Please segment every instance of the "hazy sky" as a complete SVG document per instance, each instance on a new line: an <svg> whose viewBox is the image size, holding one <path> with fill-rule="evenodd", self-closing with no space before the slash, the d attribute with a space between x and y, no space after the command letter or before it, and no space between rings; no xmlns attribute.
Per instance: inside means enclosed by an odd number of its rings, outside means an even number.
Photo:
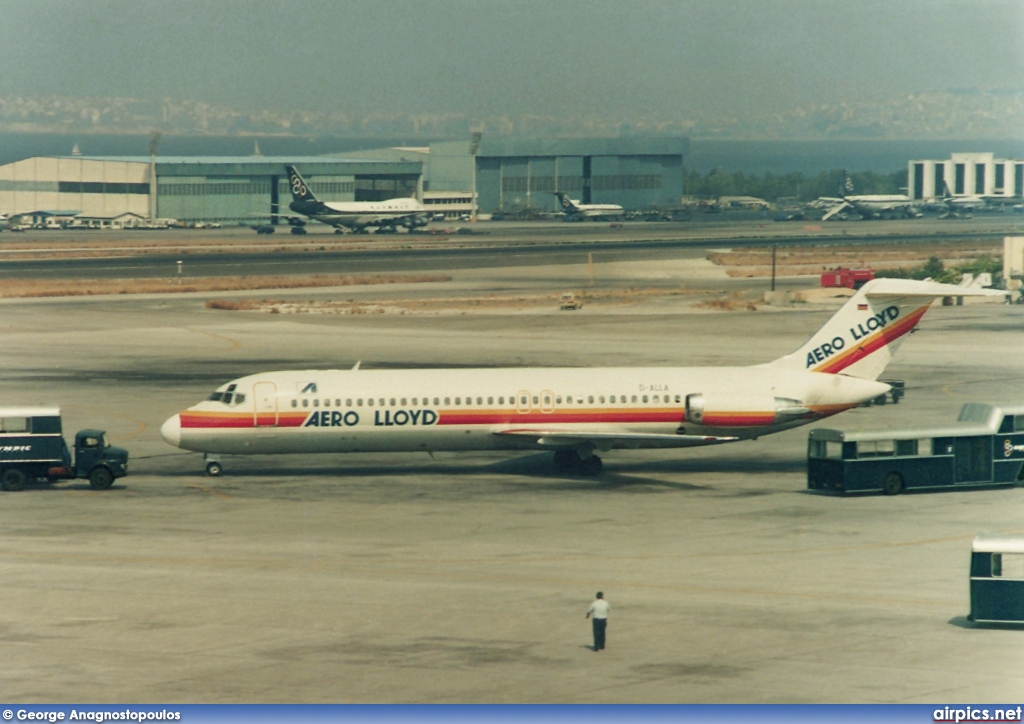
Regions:
<svg viewBox="0 0 1024 724"><path fill-rule="evenodd" d="M371 0L0 0L0 95L120 96L203 100L250 108L295 106L317 110L455 112L477 116L523 113L692 117L697 109L713 115L784 110L801 104L861 100L950 88L1024 88L1024 0Z"/></svg>

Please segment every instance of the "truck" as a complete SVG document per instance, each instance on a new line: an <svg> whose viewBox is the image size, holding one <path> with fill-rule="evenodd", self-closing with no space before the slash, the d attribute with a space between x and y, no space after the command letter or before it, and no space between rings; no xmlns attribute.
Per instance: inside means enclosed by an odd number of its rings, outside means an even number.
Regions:
<svg viewBox="0 0 1024 724"><path fill-rule="evenodd" d="M856 290L860 289L866 282L874 279L874 272L870 269L853 269L840 267L822 272L819 285L823 288L846 288Z"/></svg>
<svg viewBox="0 0 1024 724"><path fill-rule="evenodd" d="M63 437L61 409L57 407L0 407L0 487L7 491L21 491L26 483L44 480L51 483L77 478L88 479L92 488L102 490L110 488L115 479L128 475L128 451L108 444L105 431L96 429L83 429L75 435L74 458Z"/></svg>

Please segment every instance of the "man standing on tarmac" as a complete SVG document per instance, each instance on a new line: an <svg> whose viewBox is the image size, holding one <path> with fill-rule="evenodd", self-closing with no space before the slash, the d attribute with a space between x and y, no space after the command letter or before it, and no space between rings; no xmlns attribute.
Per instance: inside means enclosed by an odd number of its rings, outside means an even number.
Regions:
<svg viewBox="0 0 1024 724"><path fill-rule="evenodd" d="M610 609L610 605L607 601L603 599L603 592L596 592L596 599L591 605L586 615L587 620L592 617L592 623L594 642L593 650L596 652L605 649L605 639L607 620Z"/></svg>

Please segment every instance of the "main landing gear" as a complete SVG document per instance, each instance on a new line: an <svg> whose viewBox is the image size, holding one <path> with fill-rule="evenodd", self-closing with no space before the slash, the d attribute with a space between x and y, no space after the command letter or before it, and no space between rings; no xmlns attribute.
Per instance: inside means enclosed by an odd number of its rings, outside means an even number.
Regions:
<svg viewBox="0 0 1024 724"><path fill-rule="evenodd" d="M212 477L217 477L221 475L223 471L222 466L218 457L208 453L204 458L206 462L206 474Z"/></svg>
<svg viewBox="0 0 1024 724"><path fill-rule="evenodd" d="M560 473L576 473L586 476L596 476L601 472L603 465L601 458L593 454L581 455L578 450L565 449L555 451L554 456L555 470Z"/></svg>

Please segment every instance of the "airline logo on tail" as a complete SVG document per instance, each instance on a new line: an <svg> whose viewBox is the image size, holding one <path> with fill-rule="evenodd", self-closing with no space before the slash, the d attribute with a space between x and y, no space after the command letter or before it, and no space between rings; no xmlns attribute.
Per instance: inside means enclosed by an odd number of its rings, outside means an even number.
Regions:
<svg viewBox="0 0 1024 724"><path fill-rule="evenodd" d="M302 177L294 166L288 165L286 168L289 179L290 188L294 201L301 202L316 202L317 200Z"/></svg>
<svg viewBox="0 0 1024 724"><path fill-rule="evenodd" d="M561 206L566 213L573 213L578 212L578 209L564 192L554 192L559 201Z"/></svg>

